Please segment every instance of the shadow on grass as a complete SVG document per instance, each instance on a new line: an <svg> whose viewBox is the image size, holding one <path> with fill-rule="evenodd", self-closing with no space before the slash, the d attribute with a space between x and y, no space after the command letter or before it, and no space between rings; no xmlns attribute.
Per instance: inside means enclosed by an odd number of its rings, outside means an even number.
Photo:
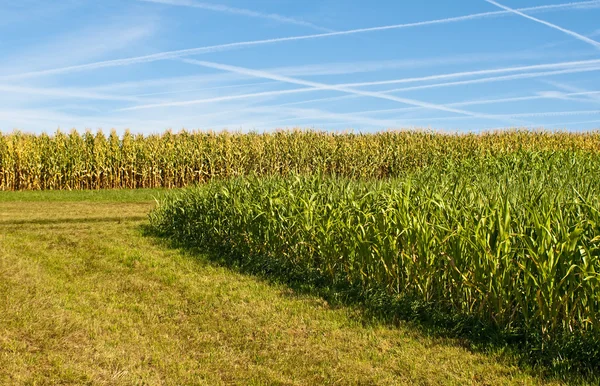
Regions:
<svg viewBox="0 0 600 386"><path fill-rule="evenodd" d="M549 381L559 380L568 384L600 384L600 363L590 363L581 359L587 356L592 361L599 356L600 341L575 341L568 348L567 359L563 358L558 362L551 357L555 348L549 347L547 352L536 352L534 348L543 344L521 331L503 331L493 327L476 318L454 313L434 303L427 303L415 298L389 296L384 291L374 290L367 292L350 284L342 278L338 280L329 280L314 270L296 270L263 262L256 264L234 255L226 250L200 248L186 245L157 233L149 224L142 224L139 228L143 236L152 238L159 244L172 249L176 249L186 256L220 266L226 267L238 273L249 274L271 284L284 285L291 290L283 292L284 296L296 298L302 296L316 296L326 300L330 308L351 307L358 312L355 314L363 325L385 325L397 327L402 323L426 336L444 340L451 339L454 343L471 351L496 355L507 365L516 365L522 370L536 377Z"/></svg>
<svg viewBox="0 0 600 386"><path fill-rule="evenodd" d="M147 216L113 216L111 217L102 217L92 218L88 217L84 218L76 218L38 219L12 220L0 220L0 226L7 225L5 226L18 225L50 225L92 223L114 222L119 223L129 221L138 221L147 220Z"/></svg>

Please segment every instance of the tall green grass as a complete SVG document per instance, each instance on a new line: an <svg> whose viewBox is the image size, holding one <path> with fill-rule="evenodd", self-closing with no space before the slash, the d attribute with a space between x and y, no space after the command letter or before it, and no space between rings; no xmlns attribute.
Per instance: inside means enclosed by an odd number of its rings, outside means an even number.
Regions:
<svg viewBox="0 0 600 386"><path fill-rule="evenodd" d="M209 248L231 262L263 274L310 279L320 286L350 289L362 299L380 297L387 304L423 304L425 308L475 321L503 336L517 338L535 359L558 368L573 367L600 370L600 210L600 157L595 153L575 151L546 152L516 151L501 156L468 158L414 171L400 178L385 181L357 180L328 176L248 177L215 182L164 198L150 216L153 229L189 247Z"/></svg>

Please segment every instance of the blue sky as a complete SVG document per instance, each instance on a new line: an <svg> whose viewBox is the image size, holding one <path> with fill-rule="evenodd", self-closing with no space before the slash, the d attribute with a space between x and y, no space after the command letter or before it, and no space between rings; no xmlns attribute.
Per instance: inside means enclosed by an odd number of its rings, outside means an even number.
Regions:
<svg viewBox="0 0 600 386"><path fill-rule="evenodd" d="M0 0L0 130L7 133L15 129L36 133L75 129L99 129L150 133L182 129L259 131L293 127L363 131L408 128L428 128L453 132L515 127L579 130L600 129L600 1L514 0L463 0L459 1L355 0L214 0L210 2L191 0Z"/></svg>

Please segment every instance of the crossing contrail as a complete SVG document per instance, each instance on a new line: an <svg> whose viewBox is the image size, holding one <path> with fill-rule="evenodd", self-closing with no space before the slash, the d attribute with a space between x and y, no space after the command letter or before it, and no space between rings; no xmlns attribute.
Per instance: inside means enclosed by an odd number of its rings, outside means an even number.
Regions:
<svg viewBox="0 0 600 386"><path fill-rule="evenodd" d="M485 1L498 7L504 10L515 14L531 20L542 24L567 34L579 40L587 43L593 46L598 49L600 49L600 43L592 39L575 32L540 19L531 16L524 13L519 10L510 8L496 2L492 0L485 0Z"/></svg>
<svg viewBox="0 0 600 386"><path fill-rule="evenodd" d="M391 30L423 26L458 22L510 14L514 11L527 11L531 12L573 8L594 5L600 5L600 0L577 2L524 8L508 11L508 10L485 12L455 17L410 23L373 27L306 35L250 41L223 44L187 49L168 51L147 55L120 59L101 61L86 64L69 66L51 69L35 71L18 74L0 76L0 81L6 81L77 72L94 70L102 68L125 66L134 64L151 62L222 51L292 41L298 41L371 32Z"/></svg>

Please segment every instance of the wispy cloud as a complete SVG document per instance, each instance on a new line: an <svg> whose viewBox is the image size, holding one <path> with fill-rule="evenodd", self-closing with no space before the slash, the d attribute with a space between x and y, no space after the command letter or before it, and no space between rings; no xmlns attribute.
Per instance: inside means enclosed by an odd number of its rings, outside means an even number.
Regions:
<svg viewBox="0 0 600 386"><path fill-rule="evenodd" d="M444 82L386 90L376 94L384 94L396 92L445 87L473 84L477 84L549 76L554 75L596 71L600 70L600 60L579 61L544 64L531 66L511 67L496 69L436 75L418 78L408 78L395 80L327 85L325 89L318 83L295 79L264 71L242 69L235 67L187 59L182 59L187 63L206 66L213 68L224 69L245 75L266 78L284 82L304 85L309 87L305 88L271 91L180 101L175 101L146 104L120 109L124 111L147 109L159 107L166 107L185 106L261 97L287 95L312 92L322 90L340 91L342 89L354 86L367 86L394 83L416 82L425 80L458 78L471 75L507 72L525 69L548 69L574 66L574 68L567 68L555 71L521 73L502 76L480 78L453 82ZM372 95L342 91L351 95L314 99L280 104L281 107L314 102L340 100ZM424 107L422 102L404 99L404 100L421 104L409 103L418 108L437 109L433 107ZM460 106L462 104L449 104L444 106L450 108ZM537 97L526 97L531 100ZM587 95L585 94L573 94L577 95Z"/></svg>
<svg viewBox="0 0 600 386"><path fill-rule="evenodd" d="M124 96L98 93L83 89L61 88L47 88L31 87L8 85L4 85L0 84L0 92L24 94L29 95L45 96L63 98L71 98L97 100L123 101L134 102L141 102L145 99L133 96Z"/></svg>
<svg viewBox="0 0 600 386"><path fill-rule="evenodd" d="M570 93L564 95L571 96L577 96L579 95L587 97L588 100L593 102L600 103L600 92L590 91L577 87L554 81L548 80L544 80L543 82L568 92Z"/></svg>
<svg viewBox="0 0 600 386"><path fill-rule="evenodd" d="M264 70L274 73L290 76L312 76L335 75L343 75L361 73L376 72L386 70L432 67L441 65L468 64L490 61L522 59L540 59L540 53L523 52L506 54L500 53L496 54L456 55L450 56L413 59L365 61L343 62L335 62L271 68L267 68Z"/></svg>
<svg viewBox="0 0 600 386"><path fill-rule="evenodd" d="M484 0L487 2L501 8L506 11L510 12L528 19L542 24L567 34L579 40L587 43L593 46L598 49L600 49L600 43L592 39L578 33L537 18L531 16L524 13L519 10L513 9L498 3L493 0Z"/></svg>
<svg viewBox="0 0 600 386"><path fill-rule="evenodd" d="M570 98L579 96L594 95L600 96L600 91L589 91L581 92L565 93L546 91L540 91L534 95L515 97L498 98L469 100L445 104L445 106L454 107L493 104L507 103L527 101L544 99L565 98ZM360 114L393 113L398 112L410 112L424 110L426 110L420 107L407 107L403 108L383 109L360 111ZM283 106L281 107L297 104L311 102L309 101L302 101L302 102L278 104L270 107ZM313 101L328 100L333 98L322 98L320 99L316 99Z"/></svg>
<svg viewBox="0 0 600 386"><path fill-rule="evenodd" d="M306 76L343 75L401 69L425 68L452 65L491 62L495 63L510 60L538 60L548 57L568 56L573 57L573 52L543 50L539 52L528 50L513 52L457 55L411 59L343 62L336 62L265 68L264 71L290 76ZM149 93L148 89L154 87L158 88L157 92L163 92L165 88L170 88L169 93L175 93L180 89L184 91L193 87L208 89L220 87L233 88L246 85L249 83L234 83L239 81L248 80L247 76L230 73L212 73L204 75L178 76L112 83L94 87L94 90L101 91L130 90L131 93ZM553 63L547 66L568 66L574 62L564 62L562 63ZM265 82L262 84L272 84L278 82Z"/></svg>
<svg viewBox="0 0 600 386"><path fill-rule="evenodd" d="M498 119L510 119L534 117L539 118L547 117L564 116L587 115L596 115L600 114L600 110L576 110L572 111L560 111L538 112L524 113L502 114L493 115ZM409 118L403 120L408 122L413 121L415 122L420 121L442 121L461 120L477 118L478 117L460 116L462 117L452 116L445 117ZM358 112L363 114L366 112Z"/></svg>
<svg viewBox="0 0 600 386"><path fill-rule="evenodd" d="M68 0L57 2L49 2L45 0L21 0L17 1L6 1L0 2L0 26L13 24L37 22L40 20L47 20L63 13L79 7L82 3L77 0Z"/></svg>
<svg viewBox="0 0 600 386"><path fill-rule="evenodd" d="M187 0L138 0L143 2L156 3L177 6L181 6L195 8L244 16L271 20L279 23L290 24L307 27L320 31L333 32L331 29L321 27L309 22L302 20L277 14L273 13L267 13L246 9L233 7L221 4L216 4Z"/></svg>
<svg viewBox="0 0 600 386"><path fill-rule="evenodd" d="M241 88L251 86L262 86L270 84L275 84L278 82L252 82L250 83L246 83L230 85L217 86L211 87L207 87L188 89L180 89L172 91L165 91L148 93L136 94L135 97L154 96L158 95L177 94L192 92L219 90L235 88Z"/></svg>
<svg viewBox="0 0 600 386"><path fill-rule="evenodd" d="M0 131L5 130L19 129L34 132L52 132L59 128L63 130L68 130L72 128L83 129L87 128L96 129L104 129L108 130L114 128L120 131L127 129L147 132L160 132L170 127L177 128L182 128L183 126L178 125L178 121L162 119L154 119L141 116L120 117L105 115L86 115L72 114L46 109L26 108L20 109L0 110Z"/></svg>
<svg viewBox="0 0 600 386"><path fill-rule="evenodd" d="M551 91L541 91L536 93L536 95L521 97L500 98L496 99L490 99L467 101L459 102L451 104L460 106L467 105L495 104L500 103L507 103L525 101L531 100L548 99L567 99L576 97L581 96L594 95L600 95L600 91L575 92L571 93L563 93Z"/></svg>
<svg viewBox="0 0 600 386"><path fill-rule="evenodd" d="M501 76L483 78L459 81L438 83L416 86L392 89L384 91L387 93L419 90L435 88L456 86L463 85L478 84L495 82L513 80L525 79L550 76L557 75L578 73L600 71L600 66L591 66L589 67L584 67L560 70L553 71L524 73Z"/></svg>
<svg viewBox="0 0 600 386"><path fill-rule="evenodd" d="M230 72L238 73L259 78L270 79L286 83L296 84L306 86L316 90L323 90L336 91L349 94L388 100L410 105L460 114L485 118L494 118L484 114L479 114L468 111L452 108L412 99L398 97L380 93L361 90L337 85L333 85L310 81L274 74L269 72L210 62L187 59L182 59L184 62L209 68L217 69ZM153 108L147 106L136 106L128 109L136 109Z"/></svg>
<svg viewBox="0 0 600 386"><path fill-rule="evenodd" d="M401 79L372 82L350 83L345 85L351 87L379 85L404 83L421 82L434 80L449 79L501 73L535 70L554 69L558 68L587 66L596 65L600 65L600 60L586 60L582 61L573 61L556 63L533 65L526 66L508 67L474 71L458 72L446 74L441 74L422 77L406 78Z"/></svg>
<svg viewBox="0 0 600 386"><path fill-rule="evenodd" d="M591 99L588 99L588 95L585 95L585 97L569 96L569 94L566 94L559 91L542 91L537 93L539 95L548 99L555 99L560 100L580 102L585 103L589 103Z"/></svg>
<svg viewBox="0 0 600 386"><path fill-rule="evenodd" d="M389 129L402 127L403 125L397 120L384 120L361 116L360 114L350 113L335 113L318 109L280 108L275 109L270 107L264 107L260 108L249 109L256 112L273 112L280 114L292 115L292 117L275 121L262 122L262 125L265 126L273 123L293 120L297 120L298 118L307 119L314 119L339 121L364 125L369 127L382 129L389 128Z"/></svg>
<svg viewBox="0 0 600 386"><path fill-rule="evenodd" d="M525 113L511 114L507 114L502 116L515 118L526 117L546 117L561 116L584 115L595 115L600 114L600 110L577 110L573 111L561 111L539 112Z"/></svg>
<svg viewBox="0 0 600 386"><path fill-rule="evenodd" d="M150 18L132 15L128 20L128 24L124 26L121 18L81 28L75 28L71 31L56 35L51 35L35 44L3 54L0 64L0 73L9 73L17 71L30 71L35 72L46 66L62 66L77 63L84 63L91 60L97 60L110 53L118 53L152 36L156 31L156 23ZM5 81L12 77L2 77Z"/></svg>
<svg viewBox="0 0 600 386"><path fill-rule="evenodd" d="M178 107L202 104L212 103L245 99L260 97L264 97L279 96L289 94L294 94L306 92L312 92L319 91L318 89L310 88L300 88L298 89L282 90L261 92L255 93L221 96L223 97L215 97L191 100L181 101L166 102L140 105L126 108L119 109L116 111L128 111L150 109L160 107Z"/></svg>
<svg viewBox="0 0 600 386"><path fill-rule="evenodd" d="M144 93L151 89L155 88L159 91L164 91L168 88L174 87L176 88L188 88L192 86L203 87L217 87L229 85L234 86L240 83L234 83L249 79L246 77L236 76L235 74L221 73L211 73L213 74L191 75L183 75L167 77L155 77L139 80L130 80L104 84L92 88L97 91L114 91L118 90L123 91Z"/></svg>
<svg viewBox="0 0 600 386"><path fill-rule="evenodd" d="M600 120L587 120L585 121L577 121L553 123L545 125L548 127L567 126L580 124L599 123L600 123ZM597 129L600 129L599 125Z"/></svg>
<svg viewBox="0 0 600 386"><path fill-rule="evenodd" d="M45 107L37 108L32 107L20 108L0 109L0 131L17 128L33 132L48 131L54 131L58 127L65 129L76 128L80 129L89 128L100 128L109 129L114 128L121 132L126 129L144 133L161 132L167 128L180 129L186 127L191 129L198 128L213 128L218 129L237 126L250 127L257 122L267 119L276 119L284 115L273 116L263 113L256 117L251 114L239 113L240 108L221 115L228 118L226 124L219 124L215 119L222 111L213 111L209 114L198 113L197 109L182 111L176 116L166 116L160 111L145 111L141 114L129 113L112 114L111 112L69 108L63 112L65 105L49 108ZM244 122L244 125L233 125L234 121Z"/></svg>
<svg viewBox="0 0 600 386"><path fill-rule="evenodd" d="M342 36L363 33L409 28L431 25L459 22L490 17L495 17L514 13L513 10L487 12L455 17L418 22L340 31L317 34L249 41L239 42L187 49L161 52L155 54L112 60L102 61L80 65L76 65L10 75L0 76L0 81L13 80L91 70L109 67L125 66L129 65L184 57L188 56L270 44L292 41L306 40L337 36ZM580 6L600 4L600 0L574 3L556 4L558 5L522 8L516 11L543 11L582 7Z"/></svg>
<svg viewBox="0 0 600 386"><path fill-rule="evenodd" d="M393 80L369 82L338 84L337 86L345 87L362 86L368 86L388 84L418 82L427 80L460 78L461 77L485 74L508 72L525 69L543 69L562 68L571 66L575 68L566 68L561 70L540 72L528 72L501 76L480 78L460 81L435 83L409 87L397 88L381 91L381 93L387 93L456 86L474 84L480 84L504 81L544 77L555 75L578 73L596 71L600 70L600 60L591 60L587 61L579 61L544 64L531 66L511 67L495 69L434 75L425 77L413 78L406 78ZM284 103L278 106L289 106L310 103L329 101L336 101L360 97L360 95L346 95L333 97L320 98ZM305 89L297 89L295 90L288 90L285 94L292 94ZM246 97L251 98L253 94L246 94ZM459 106L461 105L449 104L446 106Z"/></svg>
<svg viewBox="0 0 600 386"><path fill-rule="evenodd" d="M494 62L539 59L549 56L556 56L556 52L534 52L528 51L500 53L456 55L437 57L410 59L375 61L337 62L265 68L264 71L290 76L307 76L342 75L373 72L396 69L405 69L435 67L453 64L471 64L486 62ZM90 88L96 91L114 93L118 90L139 96L146 95L163 95L216 89L235 88L258 85L271 85L279 82L261 82L247 83L248 77L243 75L230 73L210 73L212 74L185 76L178 76L111 83ZM549 64L558 67L566 64Z"/></svg>

